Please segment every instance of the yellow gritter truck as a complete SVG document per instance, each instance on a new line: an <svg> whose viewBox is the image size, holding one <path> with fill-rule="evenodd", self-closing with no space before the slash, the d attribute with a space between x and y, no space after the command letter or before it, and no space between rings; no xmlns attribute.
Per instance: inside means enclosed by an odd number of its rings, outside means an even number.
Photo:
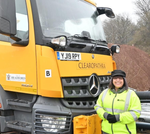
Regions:
<svg viewBox="0 0 150 134"><path fill-rule="evenodd" d="M46 134L73 134L74 132L73 123L74 125L73 119L81 115L86 116L91 116L95 114L94 106L101 91L108 87L108 84L110 80L110 72L117 68L115 62L112 58L112 55L119 52L119 46L113 46L108 48L100 19L100 15L104 14L110 18L114 17L113 11L109 8L103 7L96 7L95 3L89 0L0 0L0 81L0 133L9 133L14 131L19 133Z"/></svg>

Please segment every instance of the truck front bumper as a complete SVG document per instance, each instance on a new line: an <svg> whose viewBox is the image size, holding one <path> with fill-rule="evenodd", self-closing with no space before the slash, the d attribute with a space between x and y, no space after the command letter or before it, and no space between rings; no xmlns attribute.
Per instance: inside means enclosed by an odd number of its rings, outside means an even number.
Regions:
<svg viewBox="0 0 150 134"><path fill-rule="evenodd" d="M73 118L80 115L91 115L95 113L94 107L93 109L71 109L66 107L61 103L60 99L53 98L49 98L39 97L36 103L34 104L32 113L33 117L32 116L33 122L33 127L32 125L33 130L33 134L49 134L47 133L56 134L72 134L73 132Z"/></svg>

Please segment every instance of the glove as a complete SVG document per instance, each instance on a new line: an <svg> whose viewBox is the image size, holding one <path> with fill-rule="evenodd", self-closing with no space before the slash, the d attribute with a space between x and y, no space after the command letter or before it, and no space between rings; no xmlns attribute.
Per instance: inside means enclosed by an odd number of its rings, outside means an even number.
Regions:
<svg viewBox="0 0 150 134"><path fill-rule="evenodd" d="M108 114L107 119L109 122L110 123L116 123L117 121L116 117L115 116L115 115Z"/></svg>

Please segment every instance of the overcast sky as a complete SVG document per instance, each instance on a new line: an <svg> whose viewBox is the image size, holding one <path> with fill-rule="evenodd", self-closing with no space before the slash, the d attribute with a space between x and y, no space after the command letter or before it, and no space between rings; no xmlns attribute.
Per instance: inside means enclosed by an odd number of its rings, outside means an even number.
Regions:
<svg viewBox="0 0 150 134"><path fill-rule="evenodd" d="M97 6L104 7L108 7L112 8L115 14L120 14L127 13L134 23L135 21L136 23L137 17L137 15L136 17L135 12L136 8L134 2L137 0L95 0L95 1L97 4ZM108 18L104 15L101 16L102 20L103 20Z"/></svg>

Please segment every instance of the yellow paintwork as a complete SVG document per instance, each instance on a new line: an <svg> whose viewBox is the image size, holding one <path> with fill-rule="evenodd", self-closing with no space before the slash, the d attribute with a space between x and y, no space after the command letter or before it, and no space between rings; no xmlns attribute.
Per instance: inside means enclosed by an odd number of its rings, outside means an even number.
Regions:
<svg viewBox="0 0 150 134"><path fill-rule="evenodd" d="M96 3L92 0L84 0L90 3L95 6L96 6Z"/></svg>
<svg viewBox="0 0 150 134"><path fill-rule="evenodd" d="M116 70L117 69L116 64L116 63L113 59L112 63L113 61L113 70Z"/></svg>
<svg viewBox="0 0 150 134"><path fill-rule="evenodd" d="M85 53L81 53L81 61L63 61L57 60L57 52L55 52L52 48L44 46L37 45L36 47L37 53L37 62L38 82L38 94L42 96L51 97L55 97L62 98L63 96L63 91L61 83L61 77L70 77L89 76L94 73L98 75L110 75L110 73L115 65L112 59L112 56L108 56L104 55L94 54L95 59L92 59L92 54ZM96 67L94 69L92 65L92 68L81 68L79 67L84 66L83 63L96 63L99 65ZM45 70L51 70L51 77L46 77L45 74Z"/></svg>
<svg viewBox="0 0 150 134"><path fill-rule="evenodd" d="M0 83L4 89L4 90L24 93L35 94L42 95L40 96L59 98L63 98L63 91L61 83L61 77L80 77L89 76L94 73L98 75L109 75L112 70L116 69L116 65L111 56L102 55L96 54L81 53L81 60L79 61L63 61L57 60L57 52L55 52L52 48L35 44L34 26L33 23L32 12L30 2L29 0L26 0L28 9L29 29L29 42L28 46L23 46L15 45L17 46L12 45L8 42L6 42L0 41L0 63L1 61L0 70ZM24 82L14 81L7 81L6 78L6 74L22 74L26 76L26 81ZM51 77L46 77L45 74L45 70L51 70ZM94 55L94 59L93 60L92 55ZM87 1L91 3L89 0L85 0ZM26 86L29 85L28 87Z"/></svg>
<svg viewBox="0 0 150 134"><path fill-rule="evenodd" d="M38 94L43 96L50 97L63 97L62 84L61 86L60 76L57 63L56 61L57 61L56 59L54 50L52 48L44 46L36 46L37 54L37 61L38 77L38 85L39 89L38 90ZM45 77L45 70L51 70L51 77Z"/></svg>
<svg viewBox="0 0 150 134"><path fill-rule="evenodd" d="M35 47L35 42L34 29L32 15L31 9L30 2L29 0L26 0L28 9L30 28L29 33L29 42L28 46L24 47L20 46L13 46L9 43L0 41L0 63L1 61L0 70L0 83L4 89L5 90L19 92L33 94L37 94L37 83L36 66ZM26 76L26 81L24 82L18 82L10 81L6 81L6 74L25 74ZM21 85L24 84L28 84L31 86L32 84L32 87L26 87Z"/></svg>
<svg viewBox="0 0 150 134"><path fill-rule="evenodd" d="M98 75L110 75L110 73L113 69L114 66L112 60L112 56L108 56L104 55L95 54L81 53L81 61L62 61L58 60L58 64L60 72L60 76L63 77L68 77L72 76L70 77L85 76L89 76L94 73ZM94 55L94 59L92 59L92 55ZM95 63L95 67L94 65ZM88 66L89 64L89 68Z"/></svg>

